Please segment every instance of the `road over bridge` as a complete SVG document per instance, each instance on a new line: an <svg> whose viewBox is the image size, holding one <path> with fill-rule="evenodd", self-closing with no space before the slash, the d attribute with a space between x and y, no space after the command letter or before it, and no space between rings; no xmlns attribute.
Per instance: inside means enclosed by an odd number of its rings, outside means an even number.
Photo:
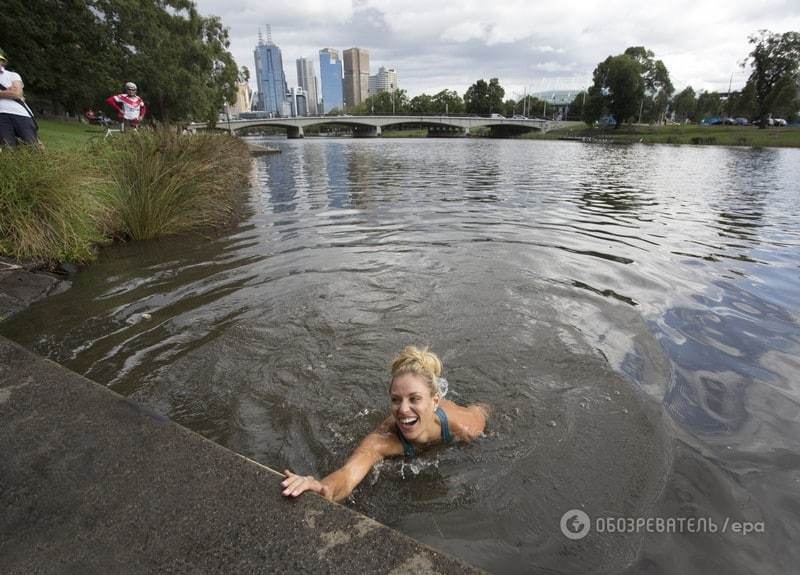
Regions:
<svg viewBox="0 0 800 575"><path fill-rule="evenodd" d="M322 126L339 126L351 129L355 137L379 137L383 128L392 126L415 125L426 127L431 135L451 136L464 135L473 128L489 128L493 136L501 137L518 135L530 131L546 132L553 129L578 124L574 122L553 121L541 119L501 118L490 118L474 116L430 116L426 115L408 116L341 116L298 117L294 118L253 118L224 121L216 124L216 128L234 133L247 128L261 127L284 128L289 138L304 138L304 128ZM208 128L208 123L191 123L189 130L200 130Z"/></svg>

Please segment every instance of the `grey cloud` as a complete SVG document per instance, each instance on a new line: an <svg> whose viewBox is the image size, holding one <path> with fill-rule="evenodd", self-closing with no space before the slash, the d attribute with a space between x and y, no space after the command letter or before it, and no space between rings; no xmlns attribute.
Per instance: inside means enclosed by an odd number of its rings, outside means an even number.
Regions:
<svg viewBox="0 0 800 575"><path fill-rule="evenodd" d="M800 29L800 5L782 0L768 0L756 6L715 3L705 0L686 3L686 16L679 6L654 18L637 1L627 13L621 1L615 12L627 15L616 19L598 19L590 25L581 24L580 17L591 20L592 16L574 3L564 7L564 18L546 14L548 26L531 20L531 34L518 40L487 45L484 38L461 42L443 39L444 31L450 27L477 21L473 15L461 15L456 4L450 11L445 4L437 5L437 15L452 14L451 21L422 21L416 33L398 33L392 27L392 17L365 0L346 3L348 17L333 18L335 11L329 3L319 8L307 2L299 8L280 9L275 1L267 7L252 0L198 0L200 13L220 15L231 30L233 53L240 65L253 66L253 52L260 24L271 24L274 41L282 48L287 79L294 84L294 58L315 57L320 48L331 47L342 49L357 46L369 49L373 71L380 65L397 68L400 86L412 95L447 88L462 92L478 78L498 77L504 86L525 86L533 84L554 88L566 78L583 78L589 83L594 66L609 55L619 53L630 45L645 45L665 61L678 88L690 82L695 88L727 89L731 72L748 52L747 36L762 28L780 31ZM502 24L488 18L482 23L502 39ZM744 74L735 78L743 83Z"/></svg>

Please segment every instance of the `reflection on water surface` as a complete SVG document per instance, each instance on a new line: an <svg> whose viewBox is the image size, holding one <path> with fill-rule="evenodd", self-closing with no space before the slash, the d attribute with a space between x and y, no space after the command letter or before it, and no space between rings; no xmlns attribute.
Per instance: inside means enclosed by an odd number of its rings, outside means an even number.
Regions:
<svg viewBox="0 0 800 575"><path fill-rule="evenodd" d="M504 573L557 572L786 573L799 559L794 543L800 536L798 420L800 221L796 211L799 151L655 146L602 146L554 142L445 140L281 140L282 156L257 159L251 216L219 236L113 246L76 279L74 287L1 325L3 333L241 453L273 467L324 474L343 461L360 437L380 421L386 408L387 363L406 343L428 344L443 357L453 400L486 401L496 409L486 438L473 444L429 453L414 462L384 461L355 493L350 505L419 539L489 569ZM599 517L708 517L767 522L764 535L702 534L592 534L577 542L566 539L558 528L562 514L573 507Z"/></svg>

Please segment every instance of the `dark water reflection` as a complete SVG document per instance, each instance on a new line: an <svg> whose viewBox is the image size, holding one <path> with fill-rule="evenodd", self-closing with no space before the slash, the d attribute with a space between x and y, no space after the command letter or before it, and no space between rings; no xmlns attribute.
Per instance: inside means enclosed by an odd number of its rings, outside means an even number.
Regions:
<svg viewBox="0 0 800 575"><path fill-rule="evenodd" d="M443 356L454 400L491 402L496 411L486 438L473 444L431 453L413 462L386 462L356 491L349 505L417 538L496 572L788 573L800 559L795 543L800 537L800 390L799 386L800 222L797 211L798 151L590 145L517 141L311 139L279 142L283 155L257 160L251 216L219 236L114 246L76 279L73 288L0 325L0 331L39 352L164 413L209 438L272 467L323 474L343 461L358 439L381 419L386 406L386 362L406 343L429 344ZM698 517L765 522L765 534L596 534L574 543L559 532L561 514L575 507L597 517Z"/></svg>

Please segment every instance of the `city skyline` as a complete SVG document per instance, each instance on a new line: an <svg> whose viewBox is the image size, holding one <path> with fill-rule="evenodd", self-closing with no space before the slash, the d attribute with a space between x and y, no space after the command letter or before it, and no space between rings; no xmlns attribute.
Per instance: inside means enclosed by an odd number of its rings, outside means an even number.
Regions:
<svg viewBox="0 0 800 575"><path fill-rule="evenodd" d="M777 32L800 29L800 4L779 0L765 0L756 6L751 3L731 3L714 0L679 1L668 5L651 6L626 0L602 4L572 1L551 6L530 6L521 2L501 1L495 5L446 1L435 4L413 0L400 3L393 0L331 0L325 3L308 1L290 7L272 0L196 0L201 13L219 15L231 32L231 51L240 66L252 67L252 48L257 42L257 26L271 23L273 34L289 63L301 57L315 58L321 48L334 46L340 51L355 45L370 51L372 73L381 66L402 72L402 87L411 96L448 89L462 93L479 78L497 77L511 99L521 93L587 87L596 63L633 45L644 45L666 64L676 87L726 91L730 83L735 90L744 84L749 72L738 66L751 50L747 38L762 28Z"/></svg>

